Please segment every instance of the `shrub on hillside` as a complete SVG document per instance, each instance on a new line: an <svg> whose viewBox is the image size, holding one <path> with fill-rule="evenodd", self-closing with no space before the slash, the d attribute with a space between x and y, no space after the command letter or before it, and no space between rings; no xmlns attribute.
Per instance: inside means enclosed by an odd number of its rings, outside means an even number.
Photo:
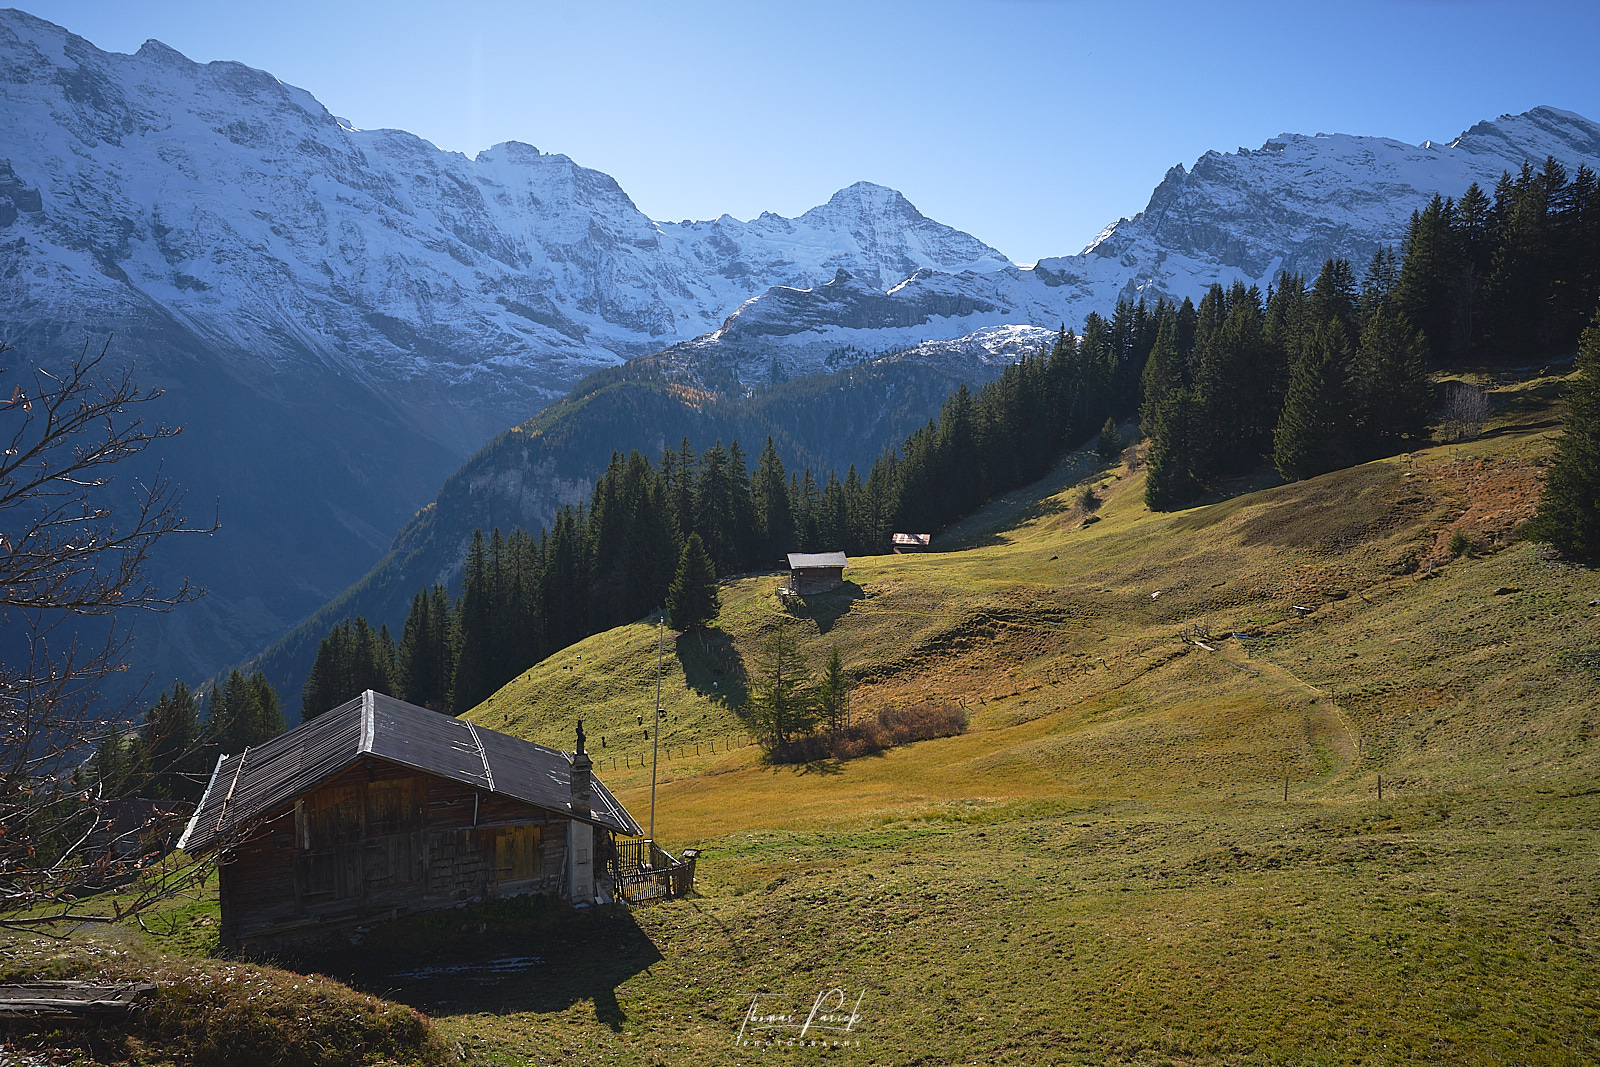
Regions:
<svg viewBox="0 0 1600 1067"><path fill-rule="evenodd" d="M940 737L954 736L965 732L967 724L966 712L962 707L925 701L904 709L884 708L872 716L834 731L811 734L771 748L765 755L769 763L803 763L829 759L845 760L875 754L897 745Z"/></svg>

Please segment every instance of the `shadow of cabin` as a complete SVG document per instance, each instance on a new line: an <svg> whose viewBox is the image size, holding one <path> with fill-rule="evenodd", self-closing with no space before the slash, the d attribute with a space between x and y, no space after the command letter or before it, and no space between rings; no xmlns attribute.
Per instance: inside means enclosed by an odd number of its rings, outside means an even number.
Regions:
<svg viewBox="0 0 1600 1067"><path fill-rule="evenodd" d="M626 908L604 907L575 911L551 899L523 898L483 902L465 909L417 916L386 925L362 943L360 952L343 951L295 957L287 962L297 971L327 974L364 991L409 1005L436 1017L473 1014L558 1013L591 1000L598 1023L620 1031L629 1019L616 990L665 956Z"/></svg>
<svg viewBox="0 0 1600 1067"><path fill-rule="evenodd" d="M826 592L802 597L790 597L787 603L788 610L798 617L811 619L817 626L819 634L826 635L840 618L849 612L855 602L865 598L865 593L857 583L846 581Z"/></svg>
<svg viewBox="0 0 1600 1067"><path fill-rule="evenodd" d="M258 954L321 939L355 926L500 897L546 893L578 905L611 900L616 836L639 837L643 830L592 772L579 724L577 751L572 756L370 691L243 754L222 756L178 846L193 855L216 854L219 873L220 939L224 951Z"/></svg>

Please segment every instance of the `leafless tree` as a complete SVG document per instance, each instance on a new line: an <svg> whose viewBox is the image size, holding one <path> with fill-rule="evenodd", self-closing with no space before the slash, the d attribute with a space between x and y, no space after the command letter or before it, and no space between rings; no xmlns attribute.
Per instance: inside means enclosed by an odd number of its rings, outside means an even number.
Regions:
<svg viewBox="0 0 1600 1067"><path fill-rule="evenodd" d="M1461 441L1473 439L1481 433L1491 413L1491 403L1485 390L1464 382L1454 381L1446 383L1441 418L1443 431L1448 441Z"/></svg>
<svg viewBox="0 0 1600 1067"><path fill-rule="evenodd" d="M142 611L168 611L203 592L188 583L162 593L146 575L150 554L165 536L190 530L180 512L182 493L158 468L151 479L112 479L117 466L182 428L147 424L142 416L162 392L139 387L128 370L106 367L107 346L94 356L88 350L61 370L0 367L0 606L0 927L103 918L79 913L75 906L86 894L131 881L160 863L165 829L179 817L171 806L132 816L83 770L83 761L106 736L127 729L132 701L113 706L101 695L101 683L127 667L130 616ZM145 892L164 878L155 871L116 913L140 910Z"/></svg>

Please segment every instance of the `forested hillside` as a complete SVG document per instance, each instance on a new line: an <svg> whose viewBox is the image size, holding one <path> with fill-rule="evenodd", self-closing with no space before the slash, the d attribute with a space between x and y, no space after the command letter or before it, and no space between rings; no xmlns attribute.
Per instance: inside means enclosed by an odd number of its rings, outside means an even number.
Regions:
<svg viewBox="0 0 1600 1067"><path fill-rule="evenodd" d="M1583 321L1574 308L1600 300L1600 246L1583 241L1600 212L1594 173L1582 166L1571 179L1553 158L1542 171L1504 177L1492 202L1473 184L1458 201L1440 198L1413 216L1403 248L1376 251L1358 283L1350 262L1330 258L1312 284L1286 274L1270 289L1213 286L1200 302L1119 303L1109 320L1091 312L1080 336L1063 328L1053 344L1014 364L975 395L963 384L947 397L938 416L877 456L867 473L809 462L828 425L867 425L868 439L894 423L876 413L838 409L839 398L882 395L885 374L929 385L928 369L879 363L730 402L670 380L651 359L600 372L542 417L499 438L401 537L418 545L406 566L380 570L273 650L264 662L294 692L295 670L313 670L307 712L314 714L369 686L442 708L464 710L549 652L659 607L684 540L698 533L720 575L769 569L791 550L886 551L892 530L936 531L1049 470L1059 452L1136 409L1151 440L1145 498L1152 510L1177 509L1268 459L1286 479L1308 477L1414 447L1429 439L1439 403L1427 369L1472 358L1544 355L1569 350ZM538 468L537 448L569 461L610 441L612 456L587 505L575 476L551 526L535 539L512 507L502 521L485 500L520 500L501 483ZM449 545L437 540L448 515L494 516L478 530L466 556L462 597L449 597ZM310 650L334 622L353 615L367 641L329 641L315 662ZM737 433L772 426L753 474ZM733 431L698 454L689 439L711 425ZM440 665L407 688L413 658ZM833 397L834 410L813 411L807 400ZM410 619L400 625L401 597L410 597ZM401 633L383 646L385 624ZM546 467L535 484L557 482ZM1484 325L1475 343L1472 316Z"/></svg>

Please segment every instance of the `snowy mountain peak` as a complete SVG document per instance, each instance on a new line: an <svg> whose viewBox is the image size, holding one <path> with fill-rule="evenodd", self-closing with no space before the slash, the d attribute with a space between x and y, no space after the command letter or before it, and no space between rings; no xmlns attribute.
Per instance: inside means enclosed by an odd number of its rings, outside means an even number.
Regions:
<svg viewBox="0 0 1600 1067"><path fill-rule="evenodd" d="M178 51L156 39L147 39L134 55L145 60L184 67L198 67L199 65Z"/></svg>
<svg viewBox="0 0 1600 1067"><path fill-rule="evenodd" d="M1474 182L1491 189L1502 173L1554 157L1570 168L1600 159L1600 126L1574 113L1543 107L1477 124L1447 145L1428 140L1417 146L1388 138L1342 134L1281 134L1254 150L1204 153L1189 171L1174 166L1155 189L1145 210L1102 231L1079 258L1042 260L1035 270L1045 283L1099 293L1102 302L1122 296L1194 296L1210 283L1240 281L1266 288L1282 270L1314 275L1324 260L1338 255L1361 263L1379 246L1399 244L1411 213L1437 193L1457 197Z"/></svg>
<svg viewBox="0 0 1600 1067"><path fill-rule="evenodd" d="M481 151L473 158L476 163L491 163L503 161L511 163L534 162L545 157L536 146L513 140L499 143ZM567 160L566 156L557 156L562 160Z"/></svg>
<svg viewBox="0 0 1600 1067"><path fill-rule="evenodd" d="M612 177L522 142L504 141L470 159L400 130L355 130L305 92L241 62L196 63L153 39L132 55L108 53L42 19L12 9L0 13L0 160L9 161L0 272L16 282L0 290L0 322L175 323L242 364L279 371L298 363L332 366L393 396L431 435L465 451L561 392L587 370L712 330L745 301L773 285L808 287L824 284L842 268L881 287L924 267L945 270L1003 266L1003 257L973 237L926 218L896 192L863 182L796 220L767 213L749 224L726 216L714 223L656 224L643 214Z"/></svg>
<svg viewBox="0 0 1600 1067"><path fill-rule="evenodd" d="M1469 154L1516 161L1516 165L1502 168L1515 171L1525 159L1537 168L1550 155L1566 163L1575 157L1593 158L1600 154L1600 126L1578 114L1547 106L1539 106L1525 113L1501 115L1494 120L1477 123L1449 144L1448 148Z"/></svg>

